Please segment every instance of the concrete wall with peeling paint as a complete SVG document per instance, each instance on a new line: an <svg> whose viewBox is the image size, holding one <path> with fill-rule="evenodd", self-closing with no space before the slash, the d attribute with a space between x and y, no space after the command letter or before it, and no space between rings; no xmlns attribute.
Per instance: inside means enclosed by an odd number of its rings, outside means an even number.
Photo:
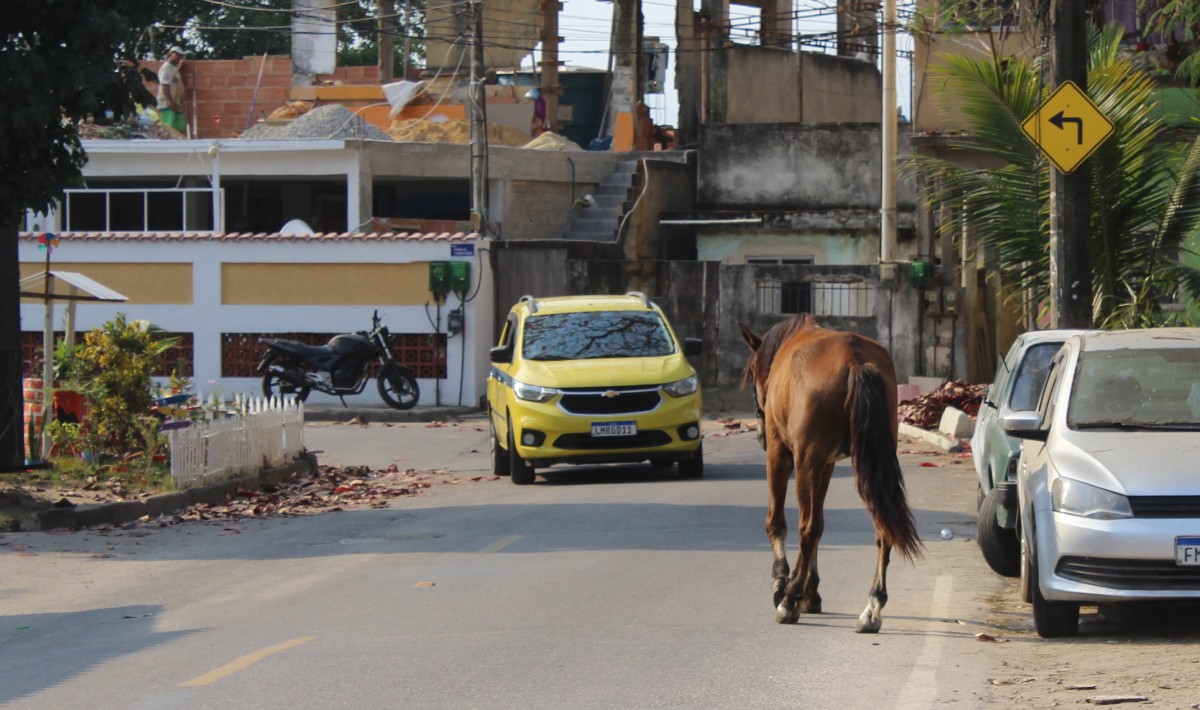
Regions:
<svg viewBox="0 0 1200 710"><path fill-rule="evenodd" d="M828 209L861 208L878 209L881 195L881 138L878 124L826 124L806 125L788 124L732 124L703 126L700 137L699 200L704 209ZM911 211L916 206L916 194L910 181L902 180L897 188L898 207ZM899 155L911 152L906 137L900 136Z"/></svg>

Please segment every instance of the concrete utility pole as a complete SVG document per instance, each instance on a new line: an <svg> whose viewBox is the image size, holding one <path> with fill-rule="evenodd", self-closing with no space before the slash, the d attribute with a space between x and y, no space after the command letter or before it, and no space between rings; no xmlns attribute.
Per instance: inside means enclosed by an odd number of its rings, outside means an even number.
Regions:
<svg viewBox="0 0 1200 710"><path fill-rule="evenodd" d="M1068 175L1051 168L1051 327L1074 328L1092 328L1092 281L1090 251L1090 202L1088 168L1086 164ZM1053 78L1056 87L1066 81L1074 81L1085 94L1087 90L1087 17L1084 0L1054 0L1051 17Z"/></svg>
<svg viewBox="0 0 1200 710"><path fill-rule="evenodd" d="M403 39L403 79L409 80L411 57L411 0L404 0L404 8L402 20L402 25L404 34Z"/></svg>
<svg viewBox="0 0 1200 710"><path fill-rule="evenodd" d="M896 90L896 65L895 36L897 23L896 0L885 0L884 5L882 58L882 96L881 141L882 174L881 179L881 202L880 263L892 263L895 259L897 232L896 216L897 212L896 184L897 180L897 139L898 125Z"/></svg>
<svg viewBox="0 0 1200 710"><path fill-rule="evenodd" d="M379 78L381 83L390 83L394 76L394 45L395 7L394 0L378 0L377 7L378 41Z"/></svg>
<svg viewBox="0 0 1200 710"><path fill-rule="evenodd" d="M486 116L486 99L484 84L483 5L480 0L475 0L469 3L470 23L472 29L469 94L470 107L471 213L472 229L482 235L486 235L488 222L487 215L488 147Z"/></svg>
<svg viewBox="0 0 1200 710"><path fill-rule="evenodd" d="M611 96L606 124L614 132L617 125L617 116L622 113L627 113L636 118L637 103L643 98L640 90L642 78L639 74L641 47L641 29L640 11L641 5L639 0L614 0L614 32L611 42L611 51L615 56L613 74L611 80Z"/></svg>
<svg viewBox="0 0 1200 710"><path fill-rule="evenodd" d="M550 130L557 133L560 129L558 117L560 97L563 89L559 82L559 67L560 63L558 49L562 39L559 35L559 13L563 7L559 0L542 0L542 19L543 27L541 36L543 52L541 66L540 91L546 102L546 109Z"/></svg>

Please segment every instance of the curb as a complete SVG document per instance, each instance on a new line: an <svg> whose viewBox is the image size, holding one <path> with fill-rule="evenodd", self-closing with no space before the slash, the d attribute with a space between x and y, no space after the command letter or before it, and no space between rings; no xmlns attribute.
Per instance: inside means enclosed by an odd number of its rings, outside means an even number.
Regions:
<svg viewBox="0 0 1200 710"><path fill-rule="evenodd" d="M963 446L961 441L937 431L930 431L903 422L899 423L899 435L921 440L949 453L956 453L962 450Z"/></svg>
<svg viewBox="0 0 1200 710"><path fill-rule="evenodd" d="M354 419L376 423L391 422L391 423L449 421L481 417L485 415L478 408L464 407L417 407L407 410L398 410L383 406L352 406L344 407L334 404L306 405L304 409L305 422L324 422L345 423Z"/></svg>
<svg viewBox="0 0 1200 710"><path fill-rule="evenodd" d="M258 488L266 484L278 482L300 473L308 473L317 469L317 460L314 454L304 453L290 464L264 470L259 475L241 477L173 493L151 496L140 500L84 505L71 508L54 508L34 513L24 520L33 524L28 529L22 524L22 530L41 531L56 529L78 529L108 524L118 525L137 520L144 516L155 517L168 514L198 503L217 504L236 494L239 489Z"/></svg>

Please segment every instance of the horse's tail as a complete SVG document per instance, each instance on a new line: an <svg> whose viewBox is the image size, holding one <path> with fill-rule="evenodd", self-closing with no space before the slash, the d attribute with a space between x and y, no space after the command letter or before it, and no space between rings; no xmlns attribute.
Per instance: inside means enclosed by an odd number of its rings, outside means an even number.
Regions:
<svg viewBox="0 0 1200 710"><path fill-rule="evenodd" d="M911 561L922 554L922 546L917 533L914 519L906 499L906 493L896 449L896 444L887 410L888 400L885 381L879 370L869 364L855 369L850 378L849 406L850 416L850 453L859 493L884 539Z"/></svg>

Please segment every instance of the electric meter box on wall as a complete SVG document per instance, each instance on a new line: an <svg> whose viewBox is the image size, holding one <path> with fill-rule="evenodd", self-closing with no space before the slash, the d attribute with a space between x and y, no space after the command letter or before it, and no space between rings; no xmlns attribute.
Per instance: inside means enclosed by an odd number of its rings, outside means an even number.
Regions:
<svg viewBox="0 0 1200 710"><path fill-rule="evenodd" d="M458 293L465 293L469 291L470 285L470 271L471 263L468 261L457 260L449 262L450 266L450 281L451 291Z"/></svg>
<svg viewBox="0 0 1200 710"><path fill-rule="evenodd" d="M471 261L434 261L429 263L429 291L438 296L443 296L449 292L463 294L468 292L470 288L470 273Z"/></svg>

